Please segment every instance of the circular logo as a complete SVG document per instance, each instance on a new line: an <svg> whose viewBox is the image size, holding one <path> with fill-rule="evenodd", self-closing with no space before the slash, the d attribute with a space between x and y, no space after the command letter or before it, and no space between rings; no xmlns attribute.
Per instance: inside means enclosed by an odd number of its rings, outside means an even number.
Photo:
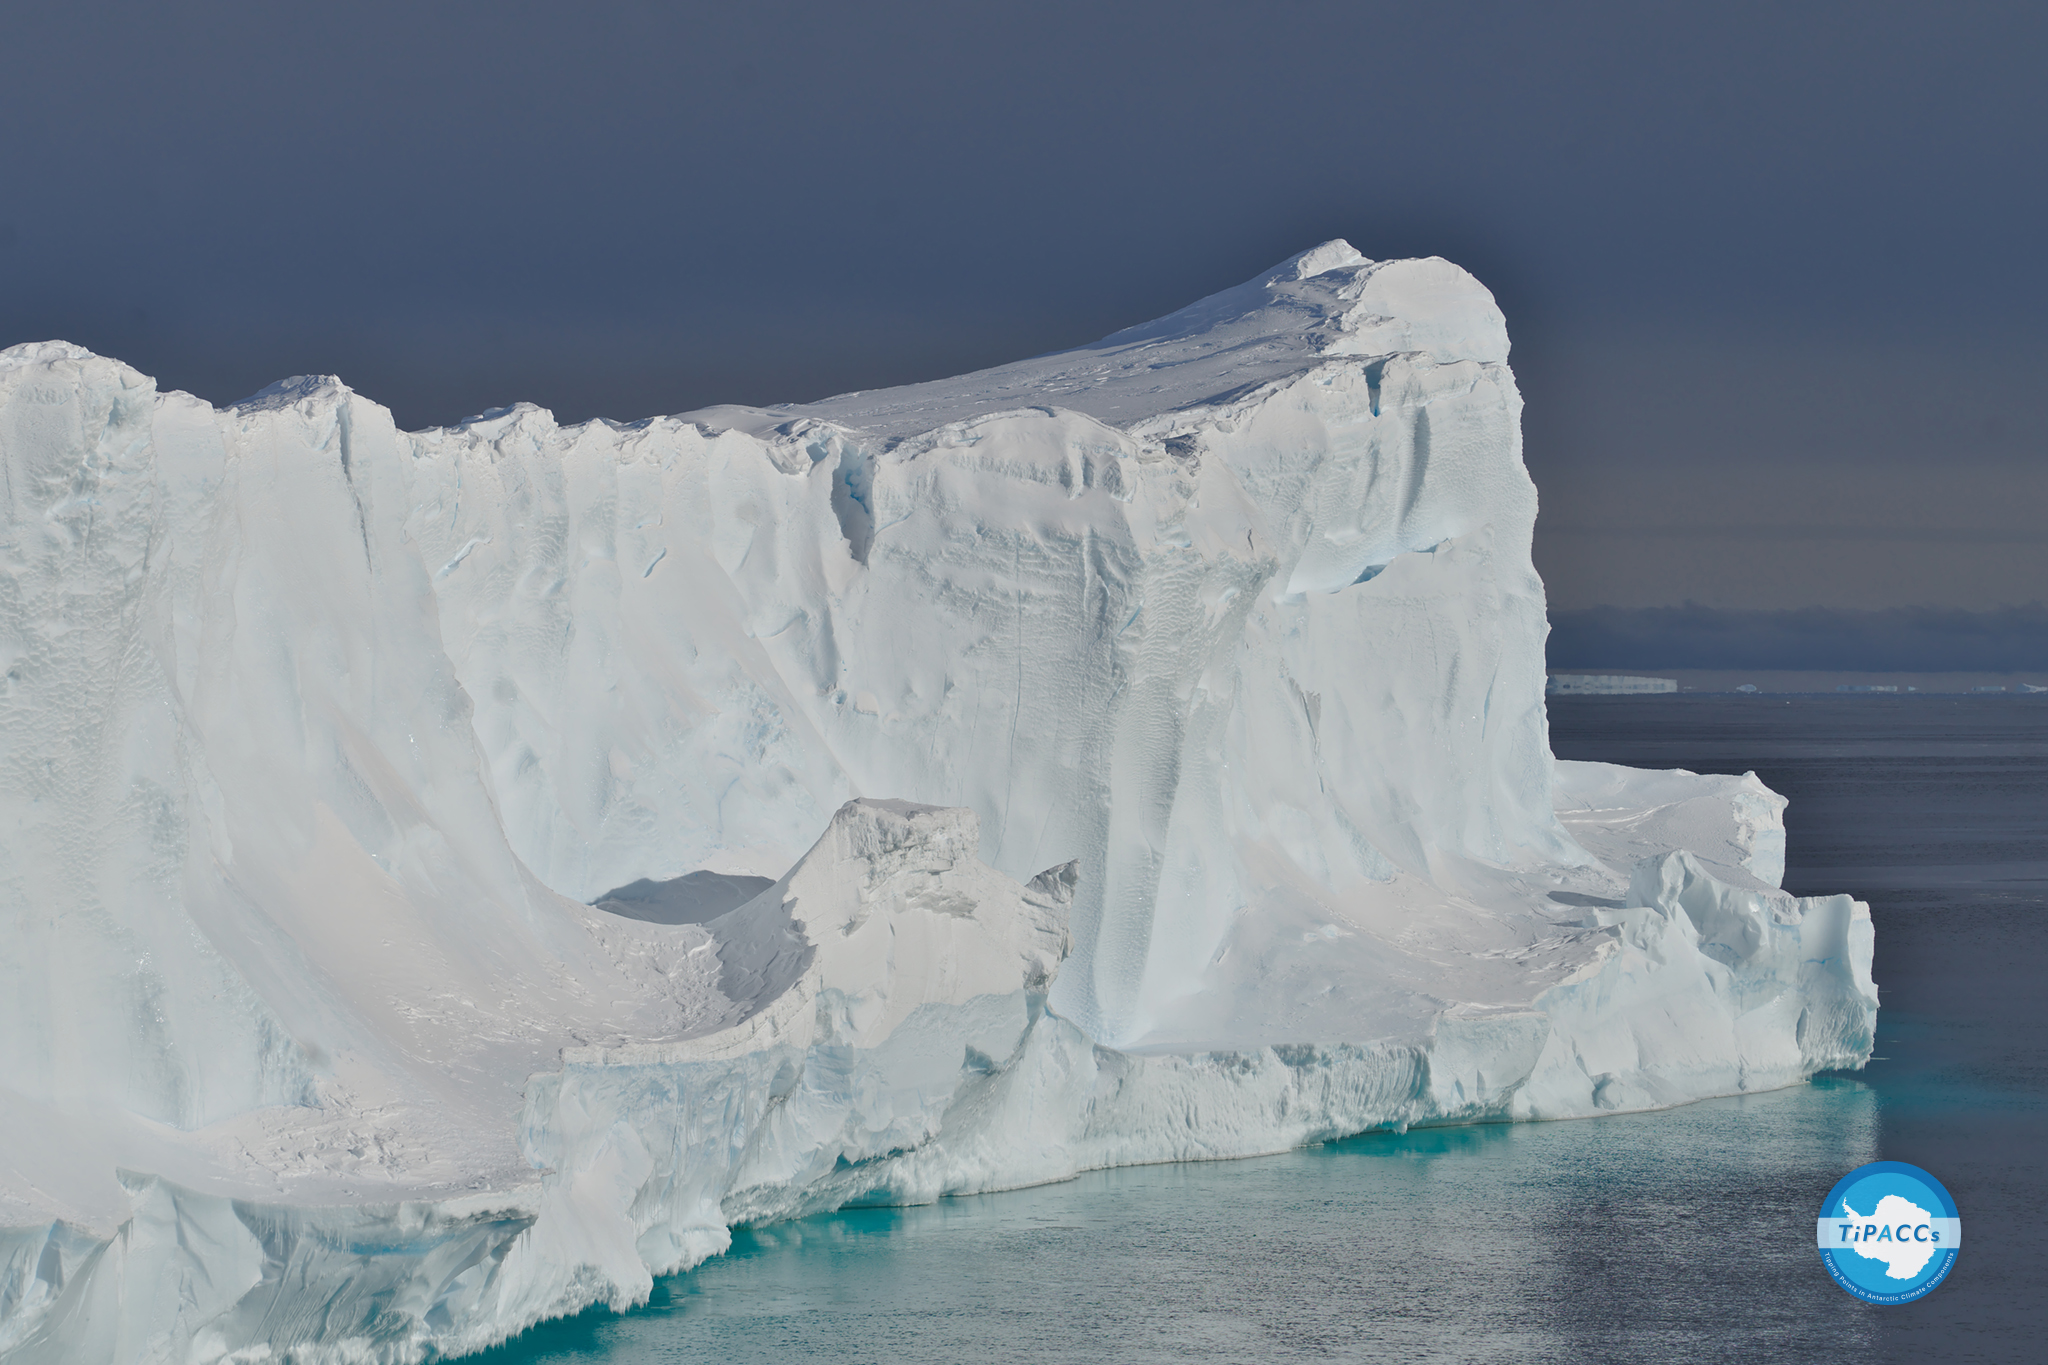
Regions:
<svg viewBox="0 0 2048 1365"><path fill-rule="evenodd" d="M1864 1301L1877 1304L1904 1304L1928 1294L1947 1277L1961 1246L1961 1222L1954 1201L1939 1181L1922 1169L1904 1162L1880 1161L1861 1166L1837 1183L1824 1202L1817 1224L1817 1242L1823 1262L1839 1287Z"/></svg>

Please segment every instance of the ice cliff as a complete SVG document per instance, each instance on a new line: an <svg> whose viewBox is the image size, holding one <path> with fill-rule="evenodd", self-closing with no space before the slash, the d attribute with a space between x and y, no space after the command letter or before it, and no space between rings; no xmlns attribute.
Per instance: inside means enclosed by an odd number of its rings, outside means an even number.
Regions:
<svg viewBox="0 0 2048 1365"><path fill-rule="evenodd" d="M526 404L417 434L332 378L291 379L224 411L62 342L0 352L0 1353L12 1361L408 1360L483 1347L545 1316L644 1297L651 1278L719 1252L733 1223L1052 1180L1106 1164L1249 1154L1383 1126L1594 1115L1790 1083L1867 1057L1876 1003L1864 906L1781 894L1783 802L1754 781L1553 762L1544 715L1544 607L1504 320L1484 287L1441 259L1375 262L1331 241L1244 285L1090 346L956 379L805 405L565 427Z"/></svg>

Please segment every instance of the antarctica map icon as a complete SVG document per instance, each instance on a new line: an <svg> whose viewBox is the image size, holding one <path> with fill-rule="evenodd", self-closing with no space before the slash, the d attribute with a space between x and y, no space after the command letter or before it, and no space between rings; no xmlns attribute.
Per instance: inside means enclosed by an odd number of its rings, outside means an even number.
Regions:
<svg viewBox="0 0 2048 1365"><path fill-rule="evenodd" d="M1962 1223L1954 1200L1939 1181L1919 1167L1900 1161L1877 1161L1861 1167L1838 1182L1824 1203L1815 1231L1822 1258L1835 1282L1855 1297L1875 1304L1902 1304L1921 1298L1942 1283L1952 1268L1962 1247Z"/></svg>

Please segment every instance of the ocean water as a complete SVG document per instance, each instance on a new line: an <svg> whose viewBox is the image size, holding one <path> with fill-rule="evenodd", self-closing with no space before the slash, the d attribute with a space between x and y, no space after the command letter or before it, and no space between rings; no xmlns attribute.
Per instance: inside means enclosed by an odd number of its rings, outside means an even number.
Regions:
<svg viewBox="0 0 2048 1365"><path fill-rule="evenodd" d="M868 1209L736 1232L732 1253L660 1283L646 1309L546 1323L479 1362L873 1362L2022 1360L2048 1353L2048 942L2048 698L1740 697L1553 698L1552 741L1560 756L1758 775L1791 798L1787 888L1803 894L1850 890L1871 903L1877 928L1878 1059L1855 1076L1652 1115L1371 1135L1269 1158L1101 1171L1064 1184L903 1209ZM1884 1309L1855 1301L1831 1284L1813 1248L1813 1219L1827 1190L1850 1168L1881 1157L1911 1161L1941 1177L1962 1208L1965 1248L1946 1284L1918 1303Z"/></svg>

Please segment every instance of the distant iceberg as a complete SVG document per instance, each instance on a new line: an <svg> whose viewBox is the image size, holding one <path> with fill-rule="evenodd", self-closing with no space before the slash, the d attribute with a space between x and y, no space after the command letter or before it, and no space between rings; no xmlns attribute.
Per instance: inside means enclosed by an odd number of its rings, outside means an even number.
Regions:
<svg viewBox="0 0 2048 1365"><path fill-rule="evenodd" d="M1630 675L1574 674L1552 673L1547 678L1546 693L1550 695L1626 695L1674 693L1678 691L1677 680L1668 678Z"/></svg>
<svg viewBox="0 0 2048 1365"><path fill-rule="evenodd" d="M1866 906L1783 894L1783 801L1756 780L1553 761L1545 712L1545 616L1505 323L1485 288L1441 259L1375 262L1334 241L1178 313L1082 348L952 380L795 406L564 426L529 405L410 435L334 378L294 378L224 411L63 342L0 352L0 465L5 471L0 780L0 1352L10 1361L413 1360L480 1349L547 1316L645 1300L652 1279L721 1252L735 1223L1049 1181L1110 1164L1249 1155L1380 1127L1621 1113L1790 1083L1867 1058L1877 1003Z"/></svg>

